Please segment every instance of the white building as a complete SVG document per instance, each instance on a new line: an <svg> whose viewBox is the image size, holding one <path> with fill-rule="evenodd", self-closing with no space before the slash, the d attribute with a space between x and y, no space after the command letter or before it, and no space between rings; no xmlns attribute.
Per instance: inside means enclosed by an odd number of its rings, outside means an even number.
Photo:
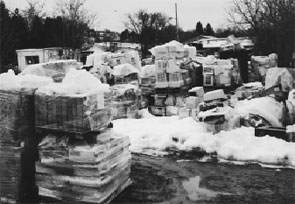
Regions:
<svg viewBox="0 0 295 204"><path fill-rule="evenodd" d="M58 60L63 59L65 59L65 56L69 56L70 52L70 50L69 49L65 49L58 47L52 47L50 48L32 49L28 49L16 50L18 62L18 68L21 72L27 65L34 64L43 63L45 62Z"/></svg>

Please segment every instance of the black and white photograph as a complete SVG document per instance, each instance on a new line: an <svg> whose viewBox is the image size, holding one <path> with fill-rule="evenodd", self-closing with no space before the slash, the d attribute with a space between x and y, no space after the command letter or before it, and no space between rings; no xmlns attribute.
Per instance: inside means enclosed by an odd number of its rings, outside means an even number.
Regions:
<svg viewBox="0 0 295 204"><path fill-rule="evenodd" d="M295 204L295 0L0 0L0 204L216 204Z"/></svg>

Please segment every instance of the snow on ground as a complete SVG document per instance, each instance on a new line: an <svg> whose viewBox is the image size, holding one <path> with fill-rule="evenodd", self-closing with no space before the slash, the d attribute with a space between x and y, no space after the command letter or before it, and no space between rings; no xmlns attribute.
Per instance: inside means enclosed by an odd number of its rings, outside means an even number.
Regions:
<svg viewBox="0 0 295 204"><path fill-rule="evenodd" d="M167 117L155 117L151 115L145 110L143 119L126 119L114 120L114 131L129 135L131 142L130 151L135 152L163 155L167 147L173 147L182 150L191 150L194 148L198 147L204 150L208 153L217 153L219 157L230 160L257 162L268 164L286 164L295 167L295 143L290 143L283 140L268 136L262 137L254 137L254 128L243 127L229 131L223 131L214 135L205 131L201 122L197 122L192 118L179 119L177 116Z"/></svg>

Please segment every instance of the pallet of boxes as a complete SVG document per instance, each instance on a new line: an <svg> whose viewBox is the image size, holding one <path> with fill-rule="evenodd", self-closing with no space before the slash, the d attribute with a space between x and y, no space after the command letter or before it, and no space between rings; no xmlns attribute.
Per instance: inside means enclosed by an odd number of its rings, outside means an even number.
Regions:
<svg viewBox="0 0 295 204"><path fill-rule="evenodd" d="M191 88L192 80L190 76L189 71L185 69L180 69L179 61L187 57L191 57L195 56L196 50L192 47L184 47L182 44L175 41L172 41L168 43L160 46L153 47L152 52L155 57L156 81L155 86L154 105L149 108L152 114L160 116L177 115L179 108L184 107L185 103L185 98L187 95L187 91Z"/></svg>
<svg viewBox="0 0 295 204"><path fill-rule="evenodd" d="M114 198L131 183L129 177L131 162L131 155L129 151L130 142L128 137L117 134L113 132L111 121L112 119L112 98L110 89L107 84L103 84L96 78L88 72L84 70L70 70L61 83L52 83L37 90L35 97L35 112L36 130L40 139L38 147L39 155L39 160L36 166L36 178L39 194L44 200L51 199L64 202L77 203L109 203Z"/></svg>
<svg viewBox="0 0 295 204"><path fill-rule="evenodd" d="M118 65L114 67L113 74L115 77L115 85L111 86L113 102L112 105L114 111L113 114L113 119L136 117L138 110L140 97L139 80L139 70L130 64L121 64L123 65Z"/></svg>
<svg viewBox="0 0 295 204"><path fill-rule="evenodd" d="M156 82L156 68L154 64L150 65L146 65L141 68L140 77L140 84L141 94L142 98L141 99L140 108L147 108L154 99Z"/></svg>
<svg viewBox="0 0 295 204"><path fill-rule="evenodd" d="M51 78L35 76L16 76L12 70L10 70L6 73L0 74L0 156L0 195L1 199L0 203L37 203L37 189L35 183L35 162L38 156L36 146L36 139L34 136L34 95L37 88L52 82Z"/></svg>
<svg viewBox="0 0 295 204"><path fill-rule="evenodd" d="M200 111L200 107L204 101L204 91L203 87L192 87L188 92L188 97L185 98L185 106L179 109L178 114L180 119L186 118L187 117L191 117L195 119L197 119L197 116Z"/></svg>
<svg viewBox="0 0 295 204"><path fill-rule="evenodd" d="M217 59L213 56L209 56L201 60L203 65L203 86L206 87L215 87L220 88L229 87L231 86L233 82L232 80L233 76L232 75L237 72L237 68L235 66L234 68L235 61L233 60L228 59L228 60Z"/></svg>

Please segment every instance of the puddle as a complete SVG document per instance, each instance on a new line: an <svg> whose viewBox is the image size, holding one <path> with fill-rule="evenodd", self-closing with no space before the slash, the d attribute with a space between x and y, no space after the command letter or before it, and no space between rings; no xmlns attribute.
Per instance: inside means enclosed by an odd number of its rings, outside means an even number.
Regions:
<svg viewBox="0 0 295 204"><path fill-rule="evenodd" d="M197 177L191 178L187 181L184 181L182 184L185 190L187 191L189 199L193 201L202 200L209 200L217 196L218 192L215 192L204 188L200 188L200 186L199 186L201 178L199 176L195 176Z"/></svg>

